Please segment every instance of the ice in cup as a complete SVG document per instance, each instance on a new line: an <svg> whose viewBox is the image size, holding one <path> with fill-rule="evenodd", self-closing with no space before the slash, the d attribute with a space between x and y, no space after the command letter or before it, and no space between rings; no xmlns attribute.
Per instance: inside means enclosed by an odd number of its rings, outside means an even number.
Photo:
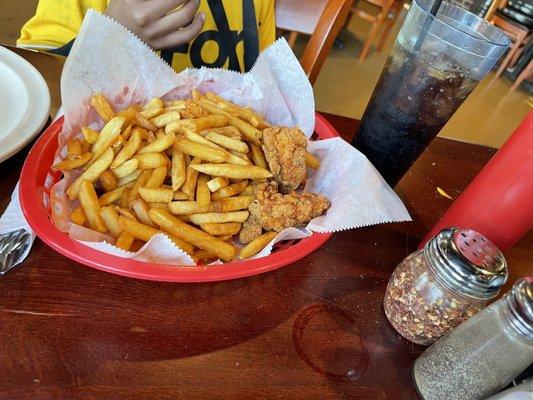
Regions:
<svg viewBox="0 0 533 400"><path fill-rule="evenodd" d="M475 15L449 3L443 2L436 16L429 13L433 0L413 0L409 11L363 117L357 133L352 144L365 154L392 187L396 184L447 122L480 81L486 75L509 46L509 40L503 32Z"/></svg>

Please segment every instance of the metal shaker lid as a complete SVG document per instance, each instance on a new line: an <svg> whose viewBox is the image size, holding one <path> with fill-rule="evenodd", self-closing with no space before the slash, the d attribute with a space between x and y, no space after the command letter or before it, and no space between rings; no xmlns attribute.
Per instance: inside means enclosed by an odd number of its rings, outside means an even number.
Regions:
<svg viewBox="0 0 533 400"><path fill-rule="evenodd" d="M474 230L455 228L448 228L443 230L426 244L424 251L425 256L434 271L437 278L444 286L463 295L483 300L487 300L495 297L507 279L507 266L504 256L490 240Z"/></svg>
<svg viewBox="0 0 533 400"><path fill-rule="evenodd" d="M514 328L524 335L530 340L533 340L533 277L521 278L514 284L512 289L508 294L509 310L512 317L509 319Z"/></svg>

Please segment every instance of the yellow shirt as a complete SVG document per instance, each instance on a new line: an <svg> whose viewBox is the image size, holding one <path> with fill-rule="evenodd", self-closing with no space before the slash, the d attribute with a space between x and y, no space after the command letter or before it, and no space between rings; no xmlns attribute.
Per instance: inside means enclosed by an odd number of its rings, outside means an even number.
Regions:
<svg viewBox="0 0 533 400"><path fill-rule="evenodd" d="M178 72L189 66L197 67L204 66L242 71L248 71L253 65L260 51L273 42L275 38L274 0L201 0L199 10L205 13L206 19L201 33L189 43L161 52L161 56ZM104 12L110 0L39 0L36 13L22 28L20 37L17 42L18 46L47 51L69 52L70 46L65 46L76 37L86 12L90 8Z"/></svg>

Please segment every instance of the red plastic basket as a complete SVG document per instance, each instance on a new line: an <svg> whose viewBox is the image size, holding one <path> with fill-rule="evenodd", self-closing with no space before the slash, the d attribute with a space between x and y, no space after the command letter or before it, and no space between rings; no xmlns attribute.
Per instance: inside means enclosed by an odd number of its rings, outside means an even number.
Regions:
<svg viewBox="0 0 533 400"><path fill-rule="evenodd" d="M30 151L22 169L19 188L21 207L27 221L38 237L53 249L73 260L94 268L119 275L141 279L174 282L201 282L227 280L259 274L290 264L304 257L325 243L330 237L332 233L313 233L310 237L300 240L283 241L277 244L271 254L264 258L234 262L213 266L181 266L150 263L122 258L93 249L78 242L56 228L52 221L48 205L50 187L61 178L61 173L52 171L51 167L58 144L58 134L62 131L63 118L59 118L41 136ZM339 136L334 128L317 112L314 139L324 139Z"/></svg>

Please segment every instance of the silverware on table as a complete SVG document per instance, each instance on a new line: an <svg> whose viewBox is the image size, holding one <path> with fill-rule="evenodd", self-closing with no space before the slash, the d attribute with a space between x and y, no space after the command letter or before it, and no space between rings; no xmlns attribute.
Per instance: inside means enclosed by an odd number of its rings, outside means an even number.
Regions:
<svg viewBox="0 0 533 400"><path fill-rule="evenodd" d="M31 243L31 236L28 231L22 229L2 235L0 235L0 275L5 274L15 266L20 257Z"/></svg>

